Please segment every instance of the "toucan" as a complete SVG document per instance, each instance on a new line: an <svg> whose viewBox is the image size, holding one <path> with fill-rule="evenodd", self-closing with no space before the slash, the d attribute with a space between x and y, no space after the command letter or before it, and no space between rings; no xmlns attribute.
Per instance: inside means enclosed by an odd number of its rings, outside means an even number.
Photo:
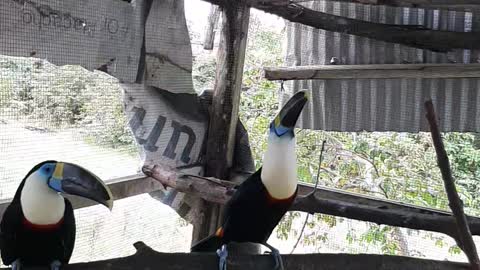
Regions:
<svg viewBox="0 0 480 270"><path fill-rule="evenodd" d="M267 243L272 232L292 204L297 194L297 168L295 148L296 142L294 128L302 110L307 101L307 96L305 92L301 91L293 95L282 108L269 127L268 145L263 158L262 167L246 179L243 183L239 185L224 209L223 221L216 233L201 240L190 248L192 252L216 252L219 257L219 270L226 270L226 259L228 255L227 244L231 242L248 242L262 244L270 249L275 259L275 269L283 269L283 265L279 251Z"/></svg>
<svg viewBox="0 0 480 270"><path fill-rule="evenodd" d="M93 200L107 207L111 210L113 206L113 200L111 192L101 179L86 169L75 164L48 160L35 165L27 174L20 184L12 201L5 211L0 224L0 247L1 257L5 265L11 265L13 270L18 270L23 267L40 266L40 267L49 266L51 270L59 270L61 265L68 264L74 248L76 232L74 212L71 202L61 195L65 193L79 196Z"/></svg>

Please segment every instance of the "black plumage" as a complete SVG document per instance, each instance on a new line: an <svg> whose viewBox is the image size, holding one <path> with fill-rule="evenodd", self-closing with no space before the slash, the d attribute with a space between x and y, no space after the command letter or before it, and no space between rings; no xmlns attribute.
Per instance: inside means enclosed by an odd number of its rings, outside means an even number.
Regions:
<svg viewBox="0 0 480 270"><path fill-rule="evenodd" d="M28 176L38 169L44 164L52 161L46 161L36 166L28 173L19 186L11 203L7 208L0 224L0 251L2 260L5 265L11 265L15 260L20 259L23 266L40 266L50 265L53 261L57 260L64 264L68 263L72 254L75 242L76 228L73 208L68 199L64 198L65 204L65 209L63 218L59 224L38 226L27 222L22 211L20 200L21 192Z"/></svg>
<svg viewBox="0 0 480 270"><path fill-rule="evenodd" d="M191 251L214 251L220 248L224 244L231 242L248 242L265 244L274 229L288 210L296 197L296 192L289 198L281 200L274 199L268 192L261 180L261 167L239 186L233 196L226 205L224 212L224 218L221 226L215 235L210 236L200 241L191 248Z"/></svg>

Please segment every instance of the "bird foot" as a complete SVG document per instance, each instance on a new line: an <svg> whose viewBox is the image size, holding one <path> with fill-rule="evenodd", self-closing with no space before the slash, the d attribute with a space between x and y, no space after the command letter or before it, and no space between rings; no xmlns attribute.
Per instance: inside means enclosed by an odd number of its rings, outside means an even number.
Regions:
<svg viewBox="0 0 480 270"><path fill-rule="evenodd" d="M11 269L14 270L20 270L22 268L20 259L18 259L14 261L11 265Z"/></svg>
<svg viewBox="0 0 480 270"><path fill-rule="evenodd" d="M228 252L226 244L223 244L221 248L216 251L218 252L216 252L219 257L219 270L227 270L227 262Z"/></svg>
<svg viewBox="0 0 480 270"><path fill-rule="evenodd" d="M284 268L282 258L280 254L279 250L270 245L266 243L263 244L271 250L271 252L270 252L274 258L275 262L274 270L284 270Z"/></svg>
<svg viewBox="0 0 480 270"><path fill-rule="evenodd" d="M50 264L50 270L60 270L61 265L62 265L60 261L56 260L54 261Z"/></svg>

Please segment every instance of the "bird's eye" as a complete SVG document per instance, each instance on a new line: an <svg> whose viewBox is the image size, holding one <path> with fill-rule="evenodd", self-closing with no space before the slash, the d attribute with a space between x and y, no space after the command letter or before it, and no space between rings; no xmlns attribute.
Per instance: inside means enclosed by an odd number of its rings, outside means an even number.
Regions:
<svg viewBox="0 0 480 270"><path fill-rule="evenodd" d="M45 170L48 174L51 170L51 168L50 167L46 167Z"/></svg>

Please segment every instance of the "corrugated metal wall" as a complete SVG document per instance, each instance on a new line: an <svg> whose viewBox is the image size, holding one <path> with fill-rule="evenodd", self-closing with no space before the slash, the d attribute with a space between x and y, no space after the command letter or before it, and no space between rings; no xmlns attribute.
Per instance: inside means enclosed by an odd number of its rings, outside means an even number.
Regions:
<svg viewBox="0 0 480 270"><path fill-rule="evenodd" d="M424 100L432 98L443 131L480 131L480 106L476 106L480 99L478 88L480 84L478 79L359 79L357 80L310 80L285 82L285 91L281 98L282 103L295 92L303 89L312 90L310 105L305 109L298 126L303 128L336 131L405 131L409 132L428 131L428 126L424 116ZM287 22L287 39L286 66L329 64L331 57L337 57L341 64L381 64L404 63L470 63L472 57L470 50L459 50L448 53L438 53L356 36L325 31L294 23ZM341 16L380 23L424 25L433 29L468 32L472 30L472 13L367 5L328 1L310 1L302 4L308 8Z"/></svg>

